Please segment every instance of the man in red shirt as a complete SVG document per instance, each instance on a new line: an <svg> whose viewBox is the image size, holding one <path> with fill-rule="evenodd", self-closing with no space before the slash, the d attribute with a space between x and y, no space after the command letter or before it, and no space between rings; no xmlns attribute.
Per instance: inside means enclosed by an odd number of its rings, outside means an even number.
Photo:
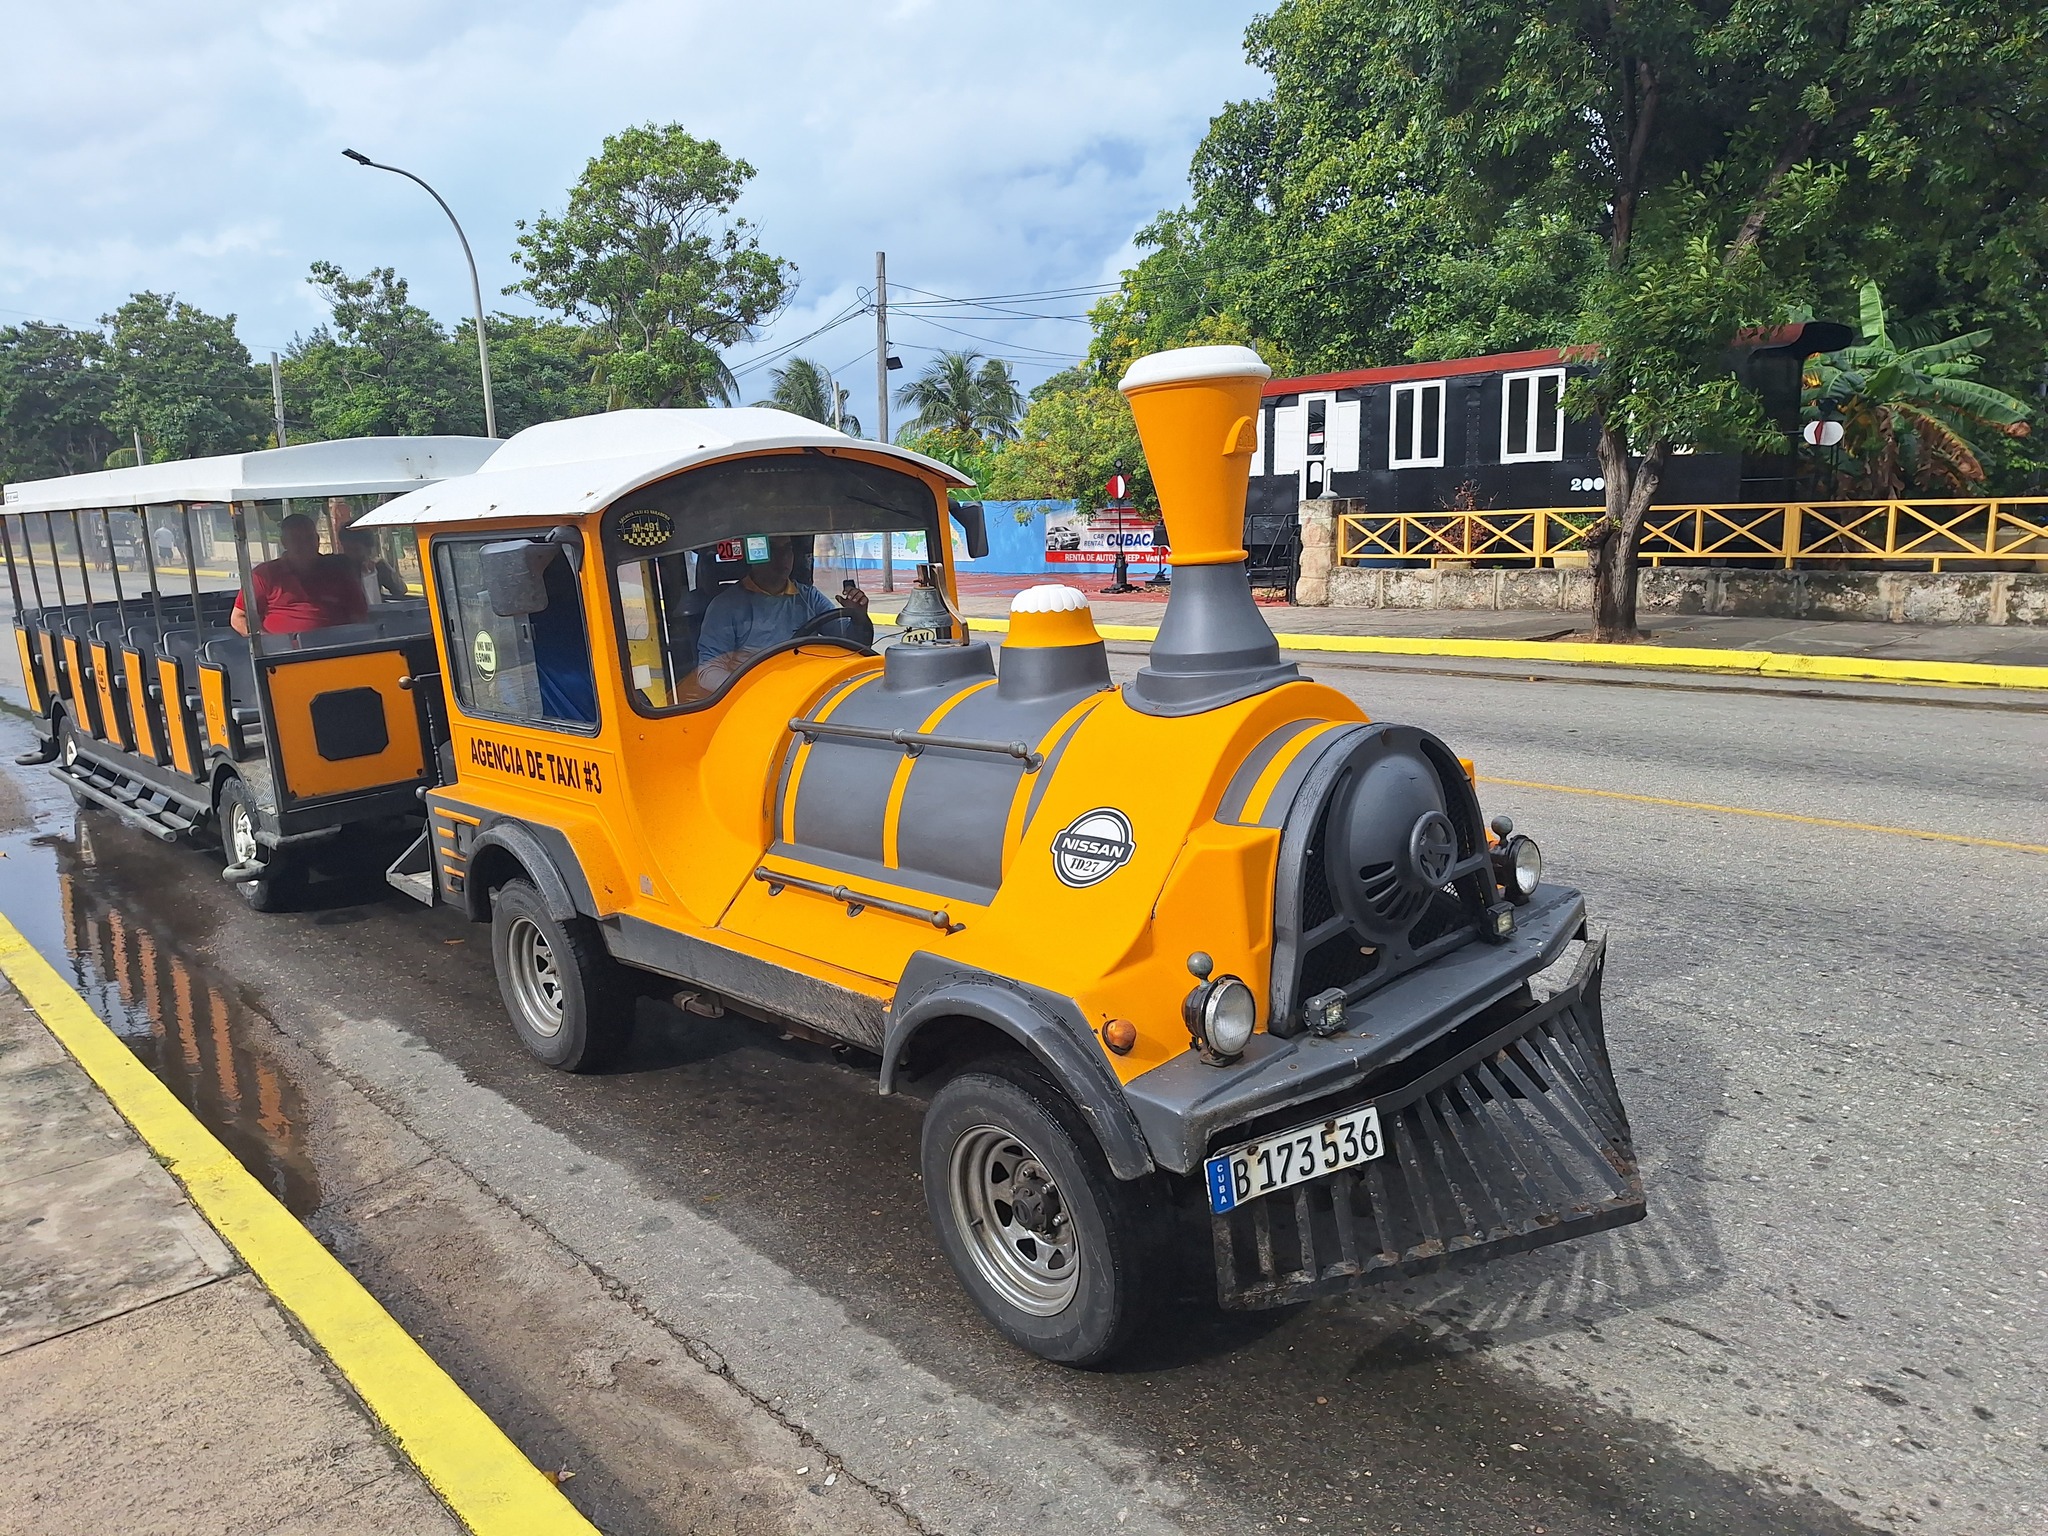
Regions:
<svg viewBox="0 0 2048 1536"><path fill-rule="evenodd" d="M347 558L320 553L316 526L310 517L296 513L286 517L281 524L282 557L255 566L251 580L264 633L298 633L366 620L367 602L358 572ZM242 599L238 596L230 621L234 631L246 635L250 630Z"/></svg>

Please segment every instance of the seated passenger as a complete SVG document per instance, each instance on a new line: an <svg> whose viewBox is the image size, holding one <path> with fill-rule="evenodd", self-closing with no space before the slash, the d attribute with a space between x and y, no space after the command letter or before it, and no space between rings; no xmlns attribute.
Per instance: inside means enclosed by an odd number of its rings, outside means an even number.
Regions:
<svg viewBox="0 0 2048 1536"><path fill-rule="evenodd" d="M375 536L370 529L349 528L343 531L340 538L343 553L354 565L368 603L380 603L391 598L403 598L410 595L408 587L392 565L379 554Z"/></svg>
<svg viewBox="0 0 2048 1536"><path fill-rule="evenodd" d="M319 551L317 529L311 517L294 513L283 519L280 532L283 555L255 566L251 579L263 633L297 633L363 621L368 613L361 576L347 557L324 555ZM229 621L239 634L251 633L242 598L238 595Z"/></svg>
<svg viewBox="0 0 2048 1536"><path fill-rule="evenodd" d="M749 656L792 638L810 620L835 610L835 603L814 586L792 580L795 548L788 536L772 536L767 540L768 556L764 563L749 562L748 573L739 583L720 589L707 608L698 634L698 666L707 682L730 674ZM864 613L869 603L865 592L854 586L838 597L836 606Z"/></svg>

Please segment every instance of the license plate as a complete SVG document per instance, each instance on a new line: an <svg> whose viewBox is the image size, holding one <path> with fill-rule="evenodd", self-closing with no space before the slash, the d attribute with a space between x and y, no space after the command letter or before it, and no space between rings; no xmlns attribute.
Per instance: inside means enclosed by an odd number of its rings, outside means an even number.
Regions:
<svg viewBox="0 0 2048 1536"><path fill-rule="evenodd" d="M1220 1214L1268 1194L1379 1158L1385 1151L1376 1106L1367 1105L1321 1122L1303 1126L1215 1155L1205 1163L1212 1212Z"/></svg>

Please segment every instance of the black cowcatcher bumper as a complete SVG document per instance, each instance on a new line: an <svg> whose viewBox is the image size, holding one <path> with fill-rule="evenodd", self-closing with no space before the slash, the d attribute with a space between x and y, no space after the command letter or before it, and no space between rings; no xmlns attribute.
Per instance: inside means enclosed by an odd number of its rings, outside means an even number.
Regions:
<svg viewBox="0 0 2048 1536"><path fill-rule="evenodd" d="M1637 1221L1645 1215L1644 1193L1631 1136L1609 1060L1599 1004L1605 940L1587 943L1562 988L1503 1022L1495 1010L1485 1035L1406 1081L1386 1088L1374 1082L1348 1104L1320 1101L1315 1108L1332 1113L1369 1102L1377 1104L1386 1153L1373 1161L1274 1193L1212 1218L1219 1298L1224 1307L1247 1309L1274 1306L1408 1275L1495 1258Z"/></svg>

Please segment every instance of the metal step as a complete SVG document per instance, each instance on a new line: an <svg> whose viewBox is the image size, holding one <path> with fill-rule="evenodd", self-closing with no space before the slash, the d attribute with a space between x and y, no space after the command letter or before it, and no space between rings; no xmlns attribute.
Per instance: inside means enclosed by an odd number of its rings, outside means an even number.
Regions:
<svg viewBox="0 0 2048 1536"><path fill-rule="evenodd" d="M160 792L137 784L110 770L92 768L82 759L71 770L57 764L49 770L80 796L112 812L124 822L168 843L193 829L201 819L198 813L173 801Z"/></svg>
<svg viewBox="0 0 2048 1536"><path fill-rule="evenodd" d="M386 879L390 885L425 905L433 906L437 895L432 870L431 824L387 869Z"/></svg>

